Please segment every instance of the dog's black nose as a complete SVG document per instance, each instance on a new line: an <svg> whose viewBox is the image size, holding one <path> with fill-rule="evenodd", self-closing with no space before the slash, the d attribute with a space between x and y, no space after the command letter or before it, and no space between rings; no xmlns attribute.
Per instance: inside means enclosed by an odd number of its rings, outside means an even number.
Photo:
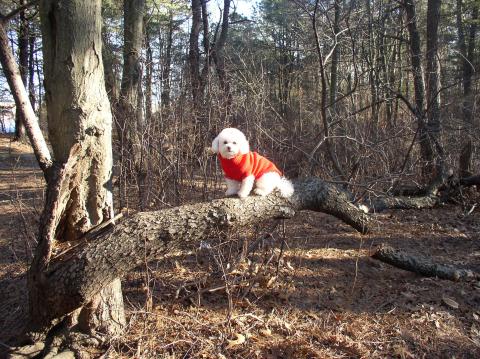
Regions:
<svg viewBox="0 0 480 359"><path fill-rule="evenodd" d="M227 150L230 151L231 149L231 147L229 146L227 146Z"/></svg>

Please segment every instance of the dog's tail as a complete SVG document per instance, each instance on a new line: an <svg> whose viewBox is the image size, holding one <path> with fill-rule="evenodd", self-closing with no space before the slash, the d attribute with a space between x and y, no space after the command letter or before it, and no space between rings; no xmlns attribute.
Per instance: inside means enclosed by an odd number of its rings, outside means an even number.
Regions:
<svg viewBox="0 0 480 359"><path fill-rule="evenodd" d="M294 192L294 188L292 183L291 182L291 181L284 177L282 177L277 187L279 190L282 197L288 197L292 196Z"/></svg>

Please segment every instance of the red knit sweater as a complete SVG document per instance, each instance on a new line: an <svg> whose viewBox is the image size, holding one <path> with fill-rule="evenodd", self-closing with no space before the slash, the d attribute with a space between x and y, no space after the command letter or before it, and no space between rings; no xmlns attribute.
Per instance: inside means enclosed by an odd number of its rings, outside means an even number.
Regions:
<svg viewBox="0 0 480 359"><path fill-rule="evenodd" d="M218 156L220 160L225 177L237 181L241 181L249 175L253 175L256 179L260 178L264 174L270 172L275 172L282 176L282 173L271 161L255 152L248 152L247 154L239 155L231 159L225 159L219 154Z"/></svg>

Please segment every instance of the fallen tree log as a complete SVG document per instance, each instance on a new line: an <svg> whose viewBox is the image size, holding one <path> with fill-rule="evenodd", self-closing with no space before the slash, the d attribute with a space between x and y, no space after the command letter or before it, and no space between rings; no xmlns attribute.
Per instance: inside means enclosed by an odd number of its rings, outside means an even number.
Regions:
<svg viewBox="0 0 480 359"><path fill-rule="evenodd" d="M439 192L446 184L453 174L453 171L442 171L429 185L423 188L420 188L416 191L403 191L403 195L395 196L378 197L370 200L368 204L372 212L380 212L389 209L418 209L433 208L441 202L441 198L439 196Z"/></svg>
<svg viewBox="0 0 480 359"><path fill-rule="evenodd" d="M371 256L374 258L381 261L402 269L416 273L428 277L437 277L441 279L445 279L457 281L461 279L474 277L474 273L470 270L460 269L450 266L433 263L430 258L419 256L415 256L393 248L389 246L382 246Z"/></svg>
<svg viewBox="0 0 480 359"><path fill-rule="evenodd" d="M380 197L372 199L368 202L368 206L372 212L381 212L388 209L419 209L432 208L440 203L440 199L436 194L431 194L420 197L401 196L393 197Z"/></svg>
<svg viewBox="0 0 480 359"><path fill-rule="evenodd" d="M158 211L138 213L126 218L109 229L101 232L97 238L90 240L51 260L39 282L39 298L42 302L43 311L31 318L33 327L40 327L86 304L99 292L116 278L122 277L127 271L148 260L164 258L187 249L197 248L200 242L229 231L238 231L243 228L272 218L292 218L297 211L306 210L318 211L335 216L362 233L368 232L369 216L350 202L347 194L336 187L314 178L294 182L295 192L291 198L283 198L277 195L271 195L264 197L250 196L242 200L237 198L225 198L203 203L194 204Z"/></svg>
<svg viewBox="0 0 480 359"><path fill-rule="evenodd" d="M475 186L473 185L479 186L480 184L480 175L473 175L469 177L461 178L459 181L460 185L465 186Z"/></svg>

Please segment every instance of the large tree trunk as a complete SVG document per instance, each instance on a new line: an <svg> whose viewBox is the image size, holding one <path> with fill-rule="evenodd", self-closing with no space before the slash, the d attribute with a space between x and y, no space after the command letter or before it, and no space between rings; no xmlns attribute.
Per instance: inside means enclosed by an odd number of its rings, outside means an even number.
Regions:
<svg viewBox="0 0 480 359"><path fill-rule="evenodd" d="M52 260L45 272L45 280L41 299L43 308L48 308L48 312L41 312L44 321L50 321L89 303L95 295L114 279L120 277L136 266L148 260L165 258L186 249L197 248L202 240L206 241L222 232L237 231L241 228L254 225L273 218L291 218L297 211L304 210L318 211L333 215L352 226L361 233L368 232L369 216L348 201L348 195L337 188L318 179L313 178L295 182L295 194L289 199L274 195L264 197L250 196L245 199L228 198L152 212L140 212L107 229L100 230L97 236Z"/></svg>
<svg viewBox="0 0 480 359"><path fill-rule="evenodd" d="M51 282L46 273L54 240L77 240L92 227L112 218L113 212L111 186L112 164L111 134L112 116L105 88L102 58L101 25L101 0L85 2L81 0L41 0L40 8L43 42L44 74L49 130L49 137L57 164L55 174L48 186L46 205L42 217L39 243L28 277L30 310L32 329L37 330L52 325L43 320L50 310L43 298L48 295L45 290L58 284ZM113 277L83 303L79 310L71 314L70 322L80 321L80 327L112 334L120 331L125 322L119 278ZM121 308L121 310L105 310L105 308ZM75 41L70 37L75 33Z"/></svg>

